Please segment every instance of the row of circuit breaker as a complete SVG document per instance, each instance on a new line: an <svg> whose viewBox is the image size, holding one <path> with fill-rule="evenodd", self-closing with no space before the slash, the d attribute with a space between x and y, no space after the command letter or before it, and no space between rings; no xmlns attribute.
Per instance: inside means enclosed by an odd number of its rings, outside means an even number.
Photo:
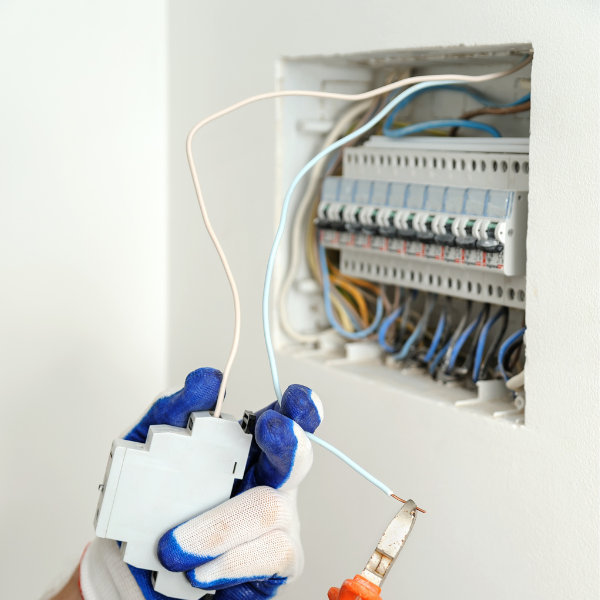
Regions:
<svg viewBox="0 0 600 600"><path fill-rule="evenodd" d="M324 180L316 224L321 230L321 240L326 246L382 251L410 257L442 261L451 264L470 267L499 269L507 276L520 276L525 274L525 244L527 213L527 191L502 190L357 179L342 177L329 177Z"/></svg>

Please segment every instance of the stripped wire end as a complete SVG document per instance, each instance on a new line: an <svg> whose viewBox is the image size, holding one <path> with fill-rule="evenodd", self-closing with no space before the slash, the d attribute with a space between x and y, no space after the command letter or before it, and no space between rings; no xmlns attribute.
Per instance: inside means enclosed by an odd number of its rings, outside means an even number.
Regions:
<svg viewBox="0 0 600 600"><path fill-rule="evenodd" d="M391 496L392 497L399 501L403 503L406 503L406 500L404 500L396 495L392 493ZM426 513L426 511L418 507L416 507L416 511L417 510L424 514Z"/></svg>

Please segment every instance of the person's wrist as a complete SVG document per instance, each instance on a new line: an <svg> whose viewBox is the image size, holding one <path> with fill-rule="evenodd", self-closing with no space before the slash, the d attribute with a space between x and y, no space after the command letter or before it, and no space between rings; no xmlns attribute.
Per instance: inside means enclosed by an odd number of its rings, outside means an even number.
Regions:
<svg viewBox="0 0 600 600"><path fill-rule="evenodd" d="M50 600L83 600L80 590L79 583L79 568L78 566L69 580L61 590L57 594L50 598Z"/></svg>

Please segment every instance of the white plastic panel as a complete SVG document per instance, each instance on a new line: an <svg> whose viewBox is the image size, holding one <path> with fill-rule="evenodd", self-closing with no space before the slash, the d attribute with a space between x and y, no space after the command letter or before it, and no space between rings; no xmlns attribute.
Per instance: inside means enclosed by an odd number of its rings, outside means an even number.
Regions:
<svg viewBox="0 0 600 600"><path fill-rule="evenodd" d="M501 271L451 267L439 261L425 261L409 257L400 258L392 254L383 253L376 249L367 250L343 249L341 253L340 270L344 274L381 283L405 287L481 302L486 302L518 309L525 309L525 277L506 277Z"/></svg>
<svg viewBox="0 0 600 600"><path fill-rule="evenodd" d="M348 178L393 181L401 181L407 183L428 184L508 190L529 190L529 163L528 146L515 144L508 147L514 150L521 148L521 152L505 152L506 145L498 144L497 150L493 152L494 144L490 139L482 146L486 151L470 151L478 145L467 146L468 152L461 143L455 144L455 138L451 138L426 145L417 138L410 138L410 142L418 140L410 144L388 140L382 142L380 137L374 137L366 145L355 148L349 148L344 151L344 175ZM448 158L448 152L452 152L452 157Z"/></svg>

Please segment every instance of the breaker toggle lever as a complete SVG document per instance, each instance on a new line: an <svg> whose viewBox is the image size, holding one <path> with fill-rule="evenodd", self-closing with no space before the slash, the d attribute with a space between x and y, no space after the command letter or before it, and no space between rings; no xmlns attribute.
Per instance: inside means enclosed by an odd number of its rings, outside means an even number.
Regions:
<svg viewBox="0 0 600 600"><path fill-rule="evenodd" d="M412 500L408 500L394 518L385 531L369 561L361 574L345 581L341 588L331 587L328 593L329 600L380 600L381 587L405 543L413 527L417 513L417 506Z"/></svg>

